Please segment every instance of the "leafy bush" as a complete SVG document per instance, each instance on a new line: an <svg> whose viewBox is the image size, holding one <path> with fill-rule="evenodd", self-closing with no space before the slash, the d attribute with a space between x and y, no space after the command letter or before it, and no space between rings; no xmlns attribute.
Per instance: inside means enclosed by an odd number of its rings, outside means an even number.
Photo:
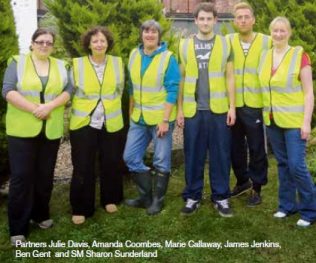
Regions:
<svg viewBox="0 0 316 263"><path fill-rule="evenodd" d="M7 59L12 55L18 53L18 49L17 38L15 31L15 27L13 13L10 5L10 1L4 0L0 0L0 15L1 19L0 28L0 74L0 83L3 84L3 77L5 70L7 66ZM5 119L6 103L2 96L0 98L0 177L8 172L8 164L7 145L5 133Z"/></svg>

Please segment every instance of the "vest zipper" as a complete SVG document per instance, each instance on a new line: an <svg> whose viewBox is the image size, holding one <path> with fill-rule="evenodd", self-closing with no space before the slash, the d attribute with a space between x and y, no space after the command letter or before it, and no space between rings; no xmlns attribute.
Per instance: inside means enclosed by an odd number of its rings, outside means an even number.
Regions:
<svg viewBox="0 0 316 263"><path fill-rule="evenodd" d="M42 91L40 93L40 102L41 104L45 104L45 92L47 84L49 81L51 66L50 68L51 63L50 62L50 58L48 58L49 65L48 70L48 75L46 85L45 83L44 87L41 78L39 76L37 71L33 60L32 57L30 57L36 74L41 83L42 89ZM44 133L45 136L46 134L46 124L47 120L42 120L42 125L41 132L39 133Z"/></svg>
<svg viewBox="0 0 316 263"><path fill-rule="evenodd" d="M244 81L245 75L244 75L246 60L253 44L256 38L257 38L257 33L254 38L250 44L249 48L248 49L247 55L245 55L244 50L241 43L241 40L239 39L240 41L239 42L241 47L243 51L244 59L242 81L242 92L243 102L243 106L247 106L246 102L245 102L244 85Z"/></svg>
<svg viewBox="0 0 316 263"><path fill-rule="evenodd" d="M143 111L142 96L142 85L143 77L145 74L145 73L150 65L151 62L149 63L147 67L143 73L143 75L141 74L142 62L143 58L141 55L141 60L140 75L140 112L141 110L140 114L140 118L143 118L144 123L145 121L143 115Z"/></svg>
<svg viewBox="0 0 316 263"><path fill-rule="evenodd" d="M273 76L270 71L270 77L271 75L269 82L270 101L270 107L269 120L272 115L273 117L272 101L272 97L271 82L272 78L277 72L281 64L285 58L288 53L290 49L288 49L283 56L283 57L280 62L278 66L274 72ZM273 50L272 48L271 57L272 55L271 62L271 70L272 72L273 62Z"/></svg>
<svg viewBox="0 0 316 263"><path fill-rule="evenodd" d="M103 109L104 109L104 124L106 120L105 109L103 105L101 97L102 97L102 88L104 80L106 68L107 63L107 59L105 57L105 63L103 72L102 81L102 83L99 79L97 73L93 64L91 63L90 58L89 56L88 58L89 62L95 73L95 75L98 81L99 85L99 98L94 108L89 115L92 116L97 107L100 102L101 101ZM90 117L90 121L91 123L91 119Z"/></svg>

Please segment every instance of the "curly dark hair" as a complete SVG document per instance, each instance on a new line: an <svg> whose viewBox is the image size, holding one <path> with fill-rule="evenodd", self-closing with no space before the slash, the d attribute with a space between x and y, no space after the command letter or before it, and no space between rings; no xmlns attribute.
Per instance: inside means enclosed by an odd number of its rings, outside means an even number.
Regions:
<svg viewBox="0 0 316 263"><path fill-rule="evenodd" d="M114 41L112 33L105 27L103 26L96 26L89 29L81 36L81 40L82 46L85 52L89 54L91 54L91 51L89 47L91 39L92 36L95 35L100 32L101 33L104 35L108 43L107 52L111 50L114 44Z"/></svg>

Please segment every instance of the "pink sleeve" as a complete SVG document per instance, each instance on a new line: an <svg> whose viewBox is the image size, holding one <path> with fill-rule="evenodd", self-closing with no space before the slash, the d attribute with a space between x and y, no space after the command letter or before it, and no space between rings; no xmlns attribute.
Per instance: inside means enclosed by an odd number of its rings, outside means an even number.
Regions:
<svg viewBox="0 0 316 263"><path fill-rule="evenodd" d="M305 51L302 56L301 65L301 69L308 65L310 66L311 65L311 61L309 56Z"/></svg>

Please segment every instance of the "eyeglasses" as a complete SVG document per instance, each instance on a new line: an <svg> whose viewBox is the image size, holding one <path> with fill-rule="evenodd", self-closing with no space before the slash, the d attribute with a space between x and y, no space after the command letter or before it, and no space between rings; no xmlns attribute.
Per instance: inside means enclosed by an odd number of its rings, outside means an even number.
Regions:
<svg viewBox="0 0 316 263"><path fill-rule="evenodd" d="M47 47L51 47L55 44L53 42L45 41L33 41L34 43L40 46L42 46L46 45Z"/></svg>

